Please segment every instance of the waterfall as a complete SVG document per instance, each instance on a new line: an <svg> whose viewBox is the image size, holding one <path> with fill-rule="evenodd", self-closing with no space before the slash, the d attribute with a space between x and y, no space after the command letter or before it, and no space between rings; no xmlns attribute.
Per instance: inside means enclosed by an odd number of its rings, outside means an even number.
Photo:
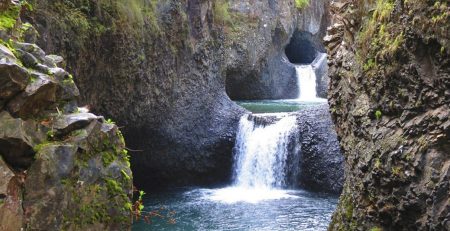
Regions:
<svg viewBox="0 0 450 231"><path fill-rule="evenodd" d="M252 188L265 188L265 189L286 187L286 165L289 152L289 138L292 133L297 130L296 123L296 117L291 115L280 114L279 120L270 125L257 125L252 117L264 115L245 115L240 119L240 123L237 138L235 149L235 176L234 183L237 187Z"/></svg>
<svg viewBox="0 0 450 231"><path fill-rule="evenodd" d="M292 182L295 182L298 172L299 167L298 142L298 129L295 115L286 113L268 113L264 114L243 115L240 120L236 143L234 149L234 178L233 186L217 190L207 197L210 199L227 203L245 202L254 203L264 200L268 200L288 198L297 198L297 196L290 194L290 190L282 190Z"/></svg>
<svg viewBox="0 0 450 231"><path fill-rule="evenodd" d="M324 101L325 100L317 97L316 88L316 75L312 65L296 65L296 73L298 80L297 82L299 91L299 95L297 99L297 100L301 101L310 102Z"/></svg>

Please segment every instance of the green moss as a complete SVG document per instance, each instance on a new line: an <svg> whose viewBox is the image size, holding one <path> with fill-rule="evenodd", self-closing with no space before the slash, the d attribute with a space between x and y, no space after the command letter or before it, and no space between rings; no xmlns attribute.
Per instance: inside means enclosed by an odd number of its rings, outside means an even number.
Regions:
<svg viewBox="0 0 450 231"><path fill-rule="evenodd" d="M383 229L379 227L373 227L369 230L372 231L383 231Z"/></svg>
<svg viewBox="0 0 450 231"><path fill-rule="evenodd" d="M375 116L377 120L380 120L382 116L382 112L379 110L378 109L375 113Z"/></svg>
<svg viewBox="0 0 450 231"><path fill-rule="evenodd" d="M351 219L352 221L353 211L353 204L349 202L348 201L345 205L345 215L346 219L350 221Z"/></svg>
<svg viewBox="0 0 450 231"><path fill-rule="evenodd" d="M21 8L20 4L18 5L10 5L12 6L8 9L0 13L0 30L8 30L13 29L16 24L19 14Z"/></svg>
<svg viewBox="0 0 450 231"><path fill-rule="evenodd" d="M103 166L105 167L109 166L116 158L116 155L110 152L102 152L101 158L102 157Z"/></svg>
<svg viewBox="0 0 450 231"><path fill-rule="evenodd" d="M297 9L302 9L309 5L309 0L295 0L295 5Z"/></svg>
<svg viewBox="0 0 450 231"><path fill-rule="evenodd" d="M57 144L57 143L49 141L44 141L46 142L43 142L33 147L33 150L37 153L41 151L41 150L47 146L49 146Z"/></svg>
<svg viewBox="0 0 450 231"><path fill-rule="evenodd" d="M402 171L402 168L399 166L394 166L396 167L392 167L391 171L393 175L398 176L400 176Z"/></svg>
<svg viewBox="0 0 450 231"><path fill-rule="evenodd" d="M374 168L379 169L381 168L381 162L379 158L378 157L375 161L374 166Z"/></svg>
<svg viewBox="0 0 450 231"><path fill-rule="evenodd" d="M379 61L383 62L393 59L404 42L403 28L391 22L391 17L394 7L394 3L390 0L377 0L373 12L363 25L361 30L357 36L357 40L359 48L358 51L357 56L363 58L358 60L362 66L365 73L370 77L375 75L379 68L377 64Z"/></svg>
<svg viewBox="0 0 450 231"><path fill-rule="evenodd" d="M367 71L373 69L375 66L376 68L376 63L374 59L373 58L369 58L371 59L368 59L366 63L364 64L363 69L365 71Z"/></svg>
<svg viewBox="0 0 450 231"><path fill-rule="evenodd" d="M122 168L121 173L122 175L125 179L130 181L131 179L131 178Z"/></svg>
<svg viewBox="0 0 450 231"><path fill-rule="evenodd" d="M228 24L232 24L232 19L229 11L230 5L229 7L229 2L226 0L219 0L214 3L214 20L215 22L223 25Z"/></svg>
<svg viewBox="0 0 450 231"><path fill-rule="evenodd" d="M106 179L106 186L110 194L120 194L123 190L123 189L120 184L116 180L112 179Z"/></svg>

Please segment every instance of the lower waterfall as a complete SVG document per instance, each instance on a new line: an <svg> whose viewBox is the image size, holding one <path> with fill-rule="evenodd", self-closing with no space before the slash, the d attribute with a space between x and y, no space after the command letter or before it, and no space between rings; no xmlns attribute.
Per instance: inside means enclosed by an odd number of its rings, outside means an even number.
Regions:
<svg viewBox="0 0 450 231"><path fill-rule="evenodd" d="M232 186L218 190L212 195L211 199L229 203L241 202L256 203L263 200L268 200L288 198L296 198L285 189L294 184L299 168L299 159L298 131L296 123L297 118L294 114L286 113L267 113L265 114L251 114L243 115L240 120L236 143L234 149L234 173Z"/></svg>
<svg viewBox="0 0 450 231"><path fill-rule="evenodd" d="M240 119L240 123L235 150L235 170L234 183L236 187L265 189L286 187L286 164L289 152L289 138L296 129L296 117L287 115L278 115L283 117L278 121L269 125L257 125L252 117L256 117L253 115L245 115Z"/></svg>

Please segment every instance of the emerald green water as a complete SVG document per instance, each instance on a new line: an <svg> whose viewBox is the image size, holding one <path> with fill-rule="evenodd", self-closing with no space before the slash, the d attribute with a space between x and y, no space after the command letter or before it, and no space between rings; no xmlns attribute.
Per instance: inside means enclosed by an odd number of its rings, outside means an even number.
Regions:
<svg viewBox="0 0 450 231"><path fill-rule="evenodd" d="M269 113L290 112L295 112L313 105L326 104L326 101L309 102L305 102L294 100L260 100L256 101L235 101L238 105L248 110L253 113Z"/></svg>
<svg viewBox="0 0 450 231"><path fill-rule="evenodd" d="M296 230L309 231L326 231L338 201L338 196L311 192L299 189L294 190L258 188L254 189L242 188L231 185L230 187L214 189L190 188L174 189L161 192L149 192L144 199L145 206L144 211L157 214L150 219L150 223L140 221L133 223L132 231L148 231L152 230L173 231L207 231L211 230L226 231L292 231ZM304 102L296 100L260 100L258 101L236 101L237 104L254 113L271 113L294 112L316 105L326 104L326 101Z"/></svg>
<svg viewBox="0 0 450 231"><path fill-rule="evenodd" d="M164 231L260 231L292 231L296 230L309 231L326 231L333 212L337 204L338 198L334 196L300 190L278 190L272 199L256 201L234 201L233 199L244 197L244 199L256 198L260 196L257 191L242 195L240 190L231 188L219 189L192 189L186 188L177 190L169 190L165 192L153 193L149 192L144 201L146 211L155 211L161 216L155 216L150 219L151 223L146 223L142 221L136 222L133 226L132 231L149 231L153 230Z"/></svg>

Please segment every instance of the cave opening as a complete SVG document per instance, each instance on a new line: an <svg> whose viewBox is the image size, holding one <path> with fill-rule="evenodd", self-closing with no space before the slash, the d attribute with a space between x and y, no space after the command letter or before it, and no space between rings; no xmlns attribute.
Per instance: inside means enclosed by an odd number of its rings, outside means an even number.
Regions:
<svg viewBox="0 0 450 231"><path fill-rule="evenodd" d="M311 33L304 31L297 31L293 33L293 34L288 45L285 48L285 53L287 58L291 63L296 64L311 64L315 60L319 53L324 51L321 44L317 42L319 40L314 38L314 37Z"/></svg>

